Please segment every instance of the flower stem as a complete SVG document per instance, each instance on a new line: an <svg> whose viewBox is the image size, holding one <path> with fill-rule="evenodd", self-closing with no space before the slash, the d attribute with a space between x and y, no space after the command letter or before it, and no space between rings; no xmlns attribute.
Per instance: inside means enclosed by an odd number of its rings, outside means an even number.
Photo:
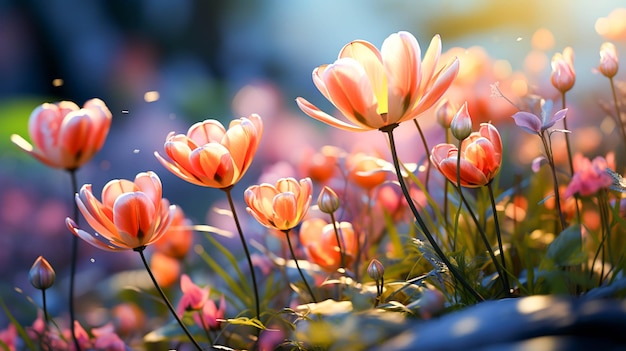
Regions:
<svg viewBox="0 0 626 351"><path fill-rule="evenodd" d="M568 157L569 164L570 176L574 175L573 161L570 140L569 133L565 133L565 138ZM577 222L580 223L581 221L581 216L577 196L575 199L575 205L577 218ZM562 94L562 109L566 109L566 96L564 91ZM563 118L563 125L565 130L569 130L567 124L567 118Z"/></svg>
<svg viewBox="0 0 626 351"><path fill-rule="evenodd" d="M232 196L231 192L232 186L224 189L221 189L225 191L231 210L239 235L247 260L252 280L255 300L256 317L260 322L260 304L259 295L256 277L254 267L248 247L237 215L236 210Z"/></svg>
<svg viewBox="0 0 626 351"><path fill-rule="evenodd" d="M501 263L503 272L502 273L503 284L505 285L505 294L508 295L510 294L510 286L506 269L506 262L501 235L501 232L497 212L492 183L491 180L487 185L489 193L492 209L497 240L498 242L498 248L500 252Z"/></svg>
<svg viewBox="0 0 626 351"><path fill-rule="evenodd" d="M427 143L425 136L421 127L417 119L413 119L413 121L418 131L424 147L424 149L426 153L426 170L425 181L424 185L426 190L428 190L428 186L430 175L430 150Z"/></svg>
<svg viewBox="0 0 626 351"><path fill-rule="evenodd" d="M420 228L435 251L440 260L446 265L451 273L475 299L477 301L484 301L484 299L463 277L457 269L448 259L445 255L428 229L425 223L421 217L409 193L406 185L403 179L394 139L393 135L393 131L399 124L394 124L381 128L380 130L388 135L389 142L396 174L404 196Z"/></svg>
<svg viewBox="0 0 626 351"><path fill-rule="evenodd" d="M77 351L81 351L80 345L76 336L75 325L74 321L76 320L75 314L74 303L75 278L78 255L78 238L76 235L72 235L72 247L71 256L70 277L69 300L70 328L72 339L75 347ZM74 198L76 193L78 193L78 186L76 174L76 168L71 170L69 170L72 187L72 198L71 198L73 205L73 219L78 225L79 221L79 209Z"/></svg>
<svg viewBox="0 0 626 351"><path fill-rule="evenodd" d="M306 287L314 303L317 303L317 301L314 294L303 273L300 267L297 259L294 252L292 244L290 239L289 232L291 230L284 230L283 232L285 233L289 249L293 260L294 260L295 264L300 276Z"/></svg>
<svg viewBox="0 0 626 351"><path fill-rule="evenodd" d="M344 251L342 243L343 240L340 236L336 221L334 215L331 211L330 215L334 230L338 248L339 249L340 257L341 268L345 269L345 262Z"/></svg>
<svg viewBox="0 0 626 351"><path fill-rule="evenodd" d="M564 215L561 206L561 201L558 181L555 163L551 149L551 142L549 141L550 137L548 135L547 139L543 131L540 135L548 161L550 167L553 180L554 193L555 199L555 204L556 210L558 214L561 227L560 229L563 230L566 228L566 223Z"/></svg>
<svg viewBox="0 0 626 351"><path fill-rule="evenodd" d="M622 137L624 143L626 144L626 131L624 128L624 124L621 117L621 114L619 106L619 101L618 101L614 82L613 77L609 78L610 82L615 109L615 118Z"/></svg>
<svg viewBox="0 0 626 351"><path fill-rule="evenodd" d="M144 252L145 246L140 246L142 247L135 248L134 251L138 252L147 271L156 289L167 306L170 311L173 315L189 339L194 345L198 350L202 350L202 348L195 339L190 332L178 315L175 310L171 303L159 285L151 270L147 261L145 257Z"/></svg>

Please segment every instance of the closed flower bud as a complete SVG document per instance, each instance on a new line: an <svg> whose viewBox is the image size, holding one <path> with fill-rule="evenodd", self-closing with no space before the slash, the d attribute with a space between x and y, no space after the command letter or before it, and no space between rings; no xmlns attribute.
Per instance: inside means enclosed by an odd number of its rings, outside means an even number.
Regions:
<svg viewBox="0 0 626 351"><path fill-rule="evenodd" d="M456 111L457 111L456 106L447 99L443 99L437 106L435 112L438 123L445 129L449 129L453 118L454 118Z"/></svg>
<svg viewBox="0 0 626 351"><path fill-rule="evenodd" d="M332 189L325 185L319 195L317 203L320 210L325 213L330 214L335 212L339 208L340 204L339 199L336 193Z"/></svg>
<svg viewBox="0 0 626 351"><path fill-rule="evenodd" d="M609 42L606 42L601 45L600 54L600 63L598 69L602 74L608 78L612 78L617 74L618 70L619 60L618 62L617 51L615 45Z"/></svg>
<svg viewBox="0 0 626 351"><path fill-rule="evenodd" d="M450 125L451 131L454 137L458 140L463 140L467 138L471 134L472 130L472 121L467 108L467 102L465 102L461 108L456 114L452 120Z"/></svg>
<svg viewBox="0 0 626 351"><path fill-rule="evenodd" d="M52 286L54 283L56 275L54 270L50 264L46 259L41 256L39 256L35 261L31 268L29 272L29 279L32 285L37 289L44 290Z"/></svg>
<svg viewBox="0 0 626 351"><path fill-rule="evenodd" d="M556 53L553 57L551 63L552 70L551 77L551 82L554 87L561 92L564 93L570 90L575 83L576 75L573 65L573 51L571 47L566 47L562 53Z"/></svg>
<svg viewBox="0 0 626 351"><path fill-rule="evenodd" d="M376 259L372 259L367 269L368 274L372 279L376 281L380 281L383 278L384 274L384 267L381 262Z"/></svg>

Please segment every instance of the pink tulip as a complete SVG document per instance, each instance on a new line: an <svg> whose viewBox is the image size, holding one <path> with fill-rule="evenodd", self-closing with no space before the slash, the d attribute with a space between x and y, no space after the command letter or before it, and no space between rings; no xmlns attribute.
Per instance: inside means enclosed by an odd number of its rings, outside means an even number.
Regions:
<svg viewBox="0 0 626 351"><path fill-rule="evenodd" d="M574 85L576 78L576 74L573 66L574 56L573 49L570 47L566 47L563 51L563 53L556 53L553 57L551 61L552 72L551 75L551 82L554 87L562 93L569 91Z"/></svg>

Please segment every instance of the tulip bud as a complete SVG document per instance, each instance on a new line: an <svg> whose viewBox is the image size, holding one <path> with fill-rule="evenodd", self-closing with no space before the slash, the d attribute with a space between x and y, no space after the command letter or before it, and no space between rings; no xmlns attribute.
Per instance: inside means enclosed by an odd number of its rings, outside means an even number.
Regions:
<svg viewBox="0 0 626 351"><path fill-rule="evenodd" d="M551 81L552 85L558 90L563 93L569 91L573 86L575 82L576 76L573 66L573 51L571 47L566 47L562 53L556 53L553 57L551 63L552 68Z"/></svg>
<svg viewBox="0 0 626 351"><path fill-rule="evenodd" d="M457 110L453 103L452 103L447 99L443 99L437 106L435 112L438 123L445 129L449 129L451 122L454 117Z"/></svg>
<svg viewBox="0 0 626 351"><path fill-rule="evenodd" d="M332 189L325 185L319 195L317 203L320 210L325 213L330 214L334 213L338 209L340 205L339 199L336 193Z"/></svg>
<svg viewBox="0 0 626 351"><path fill-rule="evenodd" d="M472 128L472 121L467 108L467 103L466 101L456 114L452 120L450 125L451 131L454 137L458 140L463 140L467 138L471 134Z"/></svg>
<svg viewBox="0 0 626 351"><path fill-rule="evenodd" d="M40 255L35 261L31 268L29 272L29 279L32 285L37 289L44 290L50 287L54 284L56 274L54 270L47 260Z"/></svg>
<svg viewBox="0 0 626 351"><path fill-rule="evenodd" d="M367 269L368 274L372 279L376 281L380 281L383 278L384 274L384 267L381 262L376 259L372 259Z"/></svg>
<svg viewBox="0 0 626 351"><path fill-rule="evenodd" d="M615 45L609 42L606 42L601 45L600 54L600 64L598 68L601 73L608 78L612 78L617 74L618 68L619 63L617 55L617 51Z"/></svg>

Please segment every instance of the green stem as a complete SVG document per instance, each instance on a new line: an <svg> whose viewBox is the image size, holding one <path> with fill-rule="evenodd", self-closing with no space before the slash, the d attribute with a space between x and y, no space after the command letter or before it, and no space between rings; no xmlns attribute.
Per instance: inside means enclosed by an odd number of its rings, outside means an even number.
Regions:
<svg viewBox="0 0 626 351"><path fill-rule="evenodd" d="M448 268L451 273L455 278L472 295L476 301L484 301L484 299L463 277L457 269L448 259L445 255L428 229L413 201L408 191L408 189L403 179L398 156L396 150L395 141L393 135L393 131L399 124L394 124L381 128L380 130L388 135L389 142L396 174L404 196L420 228L439 258Z"/></svg>
<svg viewBox="0 0 626 351"><path fill-rule="evenodd" d="M550 167L553 180L554 193L555 199L555 205L557 213L558 214L561 227L560 229L563 230L566 228L566 223L564 215L562 211L558 180L557 175L556 168L549 140L549 135L546 139L545 132L539 134L542 141L548 162Z"/></svg>
<svg viewBox="0 0 626 351"><path fill-rule="evenodd" d="M428 187L430 175L430 150L427 143L425 136L421 127L417 119L413 119L413 121L418 131L424 147L424 149L426 153L426 158L428 162L426 164L426 170L425 181L424 185L426 190L428 190Z"/></svg>
<svg viewBox="0 0 626 351"><path fill-rule="evenodd" d="M260 322L260 304L259 295L255 271L254 267L248 247L237 215L236 210L232 196L231 192L232 186L222 189L226 193L227 197L239 235L242 244L247 260L252 280L255 300L256 317Z"/></svg>
<svg viewBox="0 0 626 351"><path fill-rule="evenodd" d="M622 137L624 143L626 144L626 131L624 128L624 124L622 120L619 105L619 101L618 101L614 82L613 77L609 78L610 82L615 109L615 118Z"/></svg>
<svg viewBox="0 0 626 351"><path fill-rule="evenodd" d="M141 246L132 250L138 252L147 271L156 289L167 306L170 311L177 321L189 339L199 351L203 349L198 343L180 318L169 300L159 285L151 270L147 261L145 257L144 252L145 246Z"/></svg>
<svg viewBox="0 0 626 351"><path fill-rule="evenodd" d="M340 258L341 268L345 270L345 262L344 251L341 238L339 232L335 218L333 213L330 213L330 215L333 226L336 239L338 248L340 253Z"/></svg>
<svg viewBox="0 0 626 351"><path fill-rule="evenodd" d="M565 138L569 164L570 176L574 175L573 161L569 133L565 133ZM575 206L577 218L577 222L581 224L581 217L577 195L575 201ZM562 109L566 109L566 97L565 92L562 92ZM567 124L567 118L563 118L563 125L565 130L569 130Z"/></svg>
<svg viewBox="0 0 626 351"><path fill-rule="evenodd" d="M505 293L507 296L511 293L508 277L506 270L506 261L503 246L500 227L498 218L497 211L493 189L492 182L491 180L487 185L489 192L492 209L497 240L498 242L498 248L500 252L500 255L503 272L503 276L502 277L505 288Z"/></svg>
<svg viewBox="0 0 626 351"><path fill-rule="evenodd" d="M285 230L282 232L284 232L286 236L289 249L293 260L294 260L295 264L300 276L306 287L314 303L317 303L317 301L314 294L303 273L300 267L297 259L294 252L292 244L290 239L289 232L291 230Z"/></svg>
<svg viewBox="0 0 626 351"><path fill-rule="evenodd" d="M77 351L81 351L80 345L76 336L75 323L76 318L75 314L74 301L75 279L78 255L78 238L76 235L72 235L72 241L70 275L69 300L70 328L72 339L75 347ZM79 221L79 210L75 200L75 196L78 192L78 186L76 174L76 169L69 170L71 179L72 191L73 215L73 219L78 226Z"/></svg>

